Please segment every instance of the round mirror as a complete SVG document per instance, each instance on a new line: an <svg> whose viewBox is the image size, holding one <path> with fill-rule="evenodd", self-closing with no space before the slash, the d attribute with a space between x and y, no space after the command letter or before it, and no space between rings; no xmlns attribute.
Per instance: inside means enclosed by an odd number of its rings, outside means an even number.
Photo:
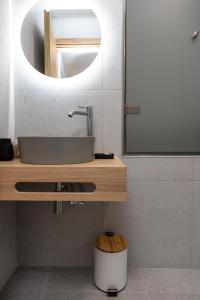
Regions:
<svg viewBox="0 0 200 300"><path fill-rule="evenodd" d="M56 78L67 78L77 75L87 69L94 61L99 51L101 43L101 29L96 15L92 9L51 9L47 8L45 0L43 0L33 7L27 14L22 25L21 38L22 47L26 58L33 67L40 72L45 75Z"/></svg>

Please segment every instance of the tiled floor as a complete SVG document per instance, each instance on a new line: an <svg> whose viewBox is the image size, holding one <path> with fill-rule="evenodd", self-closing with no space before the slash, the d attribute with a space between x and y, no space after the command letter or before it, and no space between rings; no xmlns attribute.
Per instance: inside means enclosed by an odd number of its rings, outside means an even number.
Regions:
<svg viewBox="0 0 200 300"><path fill-rule="evenodd" d="M18 268L5 287L0 293L0 300L102 300L108 298L105 294L97 290L93 283L93 270L89 268L24 268ZM115 299L122 300L200 300L200 270L155 269L137 269L129 271L127 288Z"/></svg>

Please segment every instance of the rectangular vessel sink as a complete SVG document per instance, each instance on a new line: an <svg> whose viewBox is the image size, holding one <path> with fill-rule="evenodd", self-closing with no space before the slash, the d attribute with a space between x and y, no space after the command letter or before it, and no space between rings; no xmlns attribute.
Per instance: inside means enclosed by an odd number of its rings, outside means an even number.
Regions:
<svg viewBox="0 0 200 300"><path fill-rule="evenodd" d="M81 163L88 162L93 160L95 137L18 137L19 150L21 162L29 164L48 164L52 165L57 164L76 164Z"/></svg>

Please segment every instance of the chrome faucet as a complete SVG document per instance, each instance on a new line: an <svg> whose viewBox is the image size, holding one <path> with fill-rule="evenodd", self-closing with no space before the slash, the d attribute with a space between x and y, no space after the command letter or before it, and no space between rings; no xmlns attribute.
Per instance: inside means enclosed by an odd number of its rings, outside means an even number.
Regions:
<svg viewBox="0 0 200 300"><path fill-rule="evenodd" d="M89 136L93 136L93 107L91 106L85 106L87 107L81 106L79 106L77 107L85 110L74 110L69 113L68 112L68 117L72 118L75 115L79 115L88 117L87 118L87 135Z"/></svg>

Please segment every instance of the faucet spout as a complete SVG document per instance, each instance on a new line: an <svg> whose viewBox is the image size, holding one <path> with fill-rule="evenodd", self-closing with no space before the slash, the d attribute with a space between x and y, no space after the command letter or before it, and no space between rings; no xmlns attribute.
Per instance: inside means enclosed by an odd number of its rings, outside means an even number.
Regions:
<svg viewBox="0 0 200 300"><path fill-rule="evenodd" d="M87 113L83 111L80 111L75 110L71 111L69 114L68 112L68 117L72 118L74 115L80 115L87 116Z"/></svg>
<svg viewBox="0 0 200 300"><path fill-rule="evenodd" d="M78 107L85 110L72 110L72 111L68 113L68 117L72 118L75 115L79 115L88 117L87 118L87 135L89 136L93 136L93 107L91 106L84 107L80 106Z"/></svg>

